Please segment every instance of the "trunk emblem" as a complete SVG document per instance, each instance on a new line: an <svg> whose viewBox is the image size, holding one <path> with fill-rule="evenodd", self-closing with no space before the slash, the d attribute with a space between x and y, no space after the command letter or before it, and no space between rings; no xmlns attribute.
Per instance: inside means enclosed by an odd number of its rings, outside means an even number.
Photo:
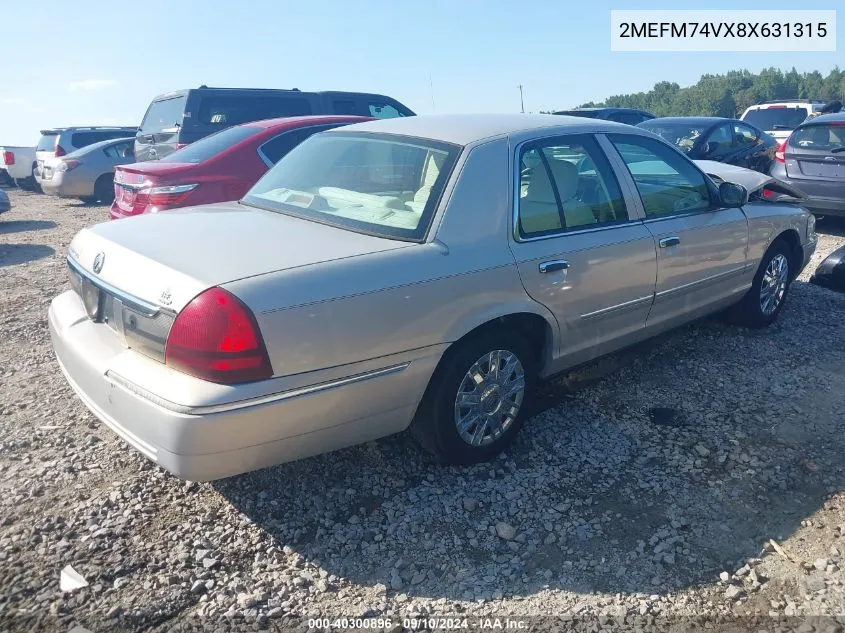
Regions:
<svg viewBox="0 0 845 633"><path fill-rule="evenodd" d="M96 256L93 263L93 273L99 274L103 268L105 256L104 252L99 252Z"/></svg>
<svg viewBox="0 0 845 633"><path fill-rule="evenodd" d="M836 161L836 157L830 156L825 156L824 159L826 161Z"/></svg>

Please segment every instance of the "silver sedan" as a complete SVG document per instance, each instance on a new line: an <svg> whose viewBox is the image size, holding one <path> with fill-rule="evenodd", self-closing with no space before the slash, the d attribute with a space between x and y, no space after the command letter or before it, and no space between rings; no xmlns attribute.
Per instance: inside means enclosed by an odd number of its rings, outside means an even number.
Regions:
<svg viewBox="0 0 845 633"><path fill-rule="evenodd" d="M347 446L410 429L421 444L446 463L468 463L492 458L513 440L525 418L526 403L537 381L726 307L735 321L754 328L771 324L782 310L791 284L817 246L813 217L799 206L749 199L745 188L727 180L716 182L677 150L646 131L615 123L550 115L406 117L354 125L316 135L292 151L254 186L241 202L209 205L93 226L80 232L70 244L68 259L72 289L53 299L48 322L59 364L81 400L125 441L175 475L196 481L219 478Z"/></svg>
<svg viewBox="0 0 845 633"><path fill-rule="evenodd" d="M101 202L108 205L114 198L114 171L116 166L135 162L134 155L134 137L108 140L89 145L59 158L52 159L44 164L41 175L40 185L44 193L64 197L77 198L87 202Z"/></svg>

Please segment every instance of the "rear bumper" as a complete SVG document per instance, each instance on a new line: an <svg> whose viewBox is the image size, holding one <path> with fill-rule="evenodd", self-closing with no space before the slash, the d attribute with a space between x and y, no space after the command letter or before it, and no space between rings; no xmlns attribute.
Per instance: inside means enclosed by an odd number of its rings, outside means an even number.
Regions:
<svg viewBox="0 0 845 633"><path fill-rule="evenodd" d="M219 387L228 394L230 402L208 406L191 400L191 391L198 393L208 389L209 383L186 376L122 347L109 328L90 322L77 295L69 290L52 301L47 319L55 354L68 382L88 409L126 442L170 472L184 479L204 481L222 478L364 442L406 429L439 356L434 354L365 374L247 400L237 387ZM143 389L143 376L152 372L159 381L166 373L187 385L196 384L196 390L186 389L185 404L175 404Z"/></svg>
<svg viewBox="0 0 845 633"><path fill-rule="evenodd" d="M62 179L54 179L42 179L39 181L43 193L54 196L72 198L83 198L93 196L93 183L79 182L68 182Z"/></svg>
<svg viewBox="0 0 845 633"><path fill-rule="evenodd" d="M777 165L777 170L772 168L771 175L787 184L800 190L807 196L800 204L815 215L845 216L845 183L838 185L834 183L820 183L816 181L810 181L785 177L785 171L781 165Z"/></svg>

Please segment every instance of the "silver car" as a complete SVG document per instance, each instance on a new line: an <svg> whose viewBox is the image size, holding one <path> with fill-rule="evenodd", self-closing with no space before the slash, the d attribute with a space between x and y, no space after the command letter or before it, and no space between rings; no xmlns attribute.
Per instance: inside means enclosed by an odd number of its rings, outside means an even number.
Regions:
<svg viewBox="0 0 845 633"><path fill-rule="evenodd" d="M240 203L215 204L102 224L80 231L69 248L70 289L53 300L48 321L57 358L70 384L90 410L131 445L175 475L192 480L215 479L363 442L410 428L421 444L445 462L468 463L492 458L513 440L525 418L526 400L539 380L725 307L741 323L758 328L772 323L783 307L791 283L817 247L813 216L796 205L750 202L744 187L724 180L719 185L673 147L646 131L616 123L551 115L413 116L359 124L315 135L293 150L258 182Z"/></svg>
<svg viewBox="0 0 845 633"><path fill-rule="evenodd" d="M40 184L45 194L81 199L86 202L94 202L99 201L105 204L111 203L114 199L114 170L119 165L134 163L134 137L103 141L93 144L59 158L54 158L45 162L42 169Z"/></svg>

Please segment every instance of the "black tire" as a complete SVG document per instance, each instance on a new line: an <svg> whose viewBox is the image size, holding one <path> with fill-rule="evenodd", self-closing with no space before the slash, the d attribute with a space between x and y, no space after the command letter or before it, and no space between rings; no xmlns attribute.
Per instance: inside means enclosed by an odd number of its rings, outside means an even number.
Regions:
<svg viewBox="0 0 845 633"><path fill-rule="evenodd" d="M32 166L31 177L31 191L41 194L43 191L35 176L37 166L34 162Z"/></svg>
<svg viewBox="0 0 845 633"><path fill-rule="evenodd" d="M104 174L99 177L95 183L93 198L104 204L111 204L114 200L114 185L113 174Z"/></svg>
<svg viewBox="0 0 845 633"><path fill-rule="evenodd" d="M15 179L14 182L21 190L28 191L34 191L35 180L31 178Z"/></svg>
<svg viewBox="0 0 845 633"><path fill-rule="evenodd" d="M469 464L490 460L505 449L514 439L524 422L527 400L531 395L536 383L537 363L529 343L517 332L506 328L492 327L477 332L460 341L447 351L433 375L410 427L411 433L418 442L441 462L452 464ZM525 387L517 414L498 437L490 437L487 444L474 446L462 438L456 424L456 399L465 377L472 366L485 355L497 350L503 350L516 356L523 368ZM499 401L493 393L488 402Z"/></svg>
<svg viewBox="0 0 845 633"><path fill-rule="evenodd" d="M97 203L97 198L94 196L85 196L87 197L82 197L78 199L85 204L93 205Z"/></svg>
<svg viewBox="0 0 845 633"><path fill-rule="evenodd" d="M771 325L777 318L784 306L795 271L794 255L790 246L785 240L777 239L770 246L761 260L760 265L754 277L751 287L741 301L735 305L730 314L732 321L750 328L762 328ZM773 311L767 313L763 308L761 297L764 281L767 271L775 260L782 261L778 258L783 258L787 265L785 286L778 302Z"/></svg>

